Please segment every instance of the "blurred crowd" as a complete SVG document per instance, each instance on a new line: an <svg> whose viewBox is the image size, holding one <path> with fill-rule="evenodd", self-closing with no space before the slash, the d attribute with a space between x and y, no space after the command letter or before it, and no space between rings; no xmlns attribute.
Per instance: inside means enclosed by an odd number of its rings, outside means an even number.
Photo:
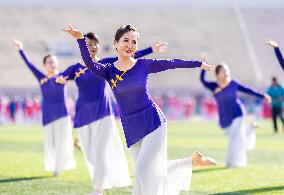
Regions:
<svg viewBox="0 0 284 195"><path fill-rule="evenodd" d="M217 120L217 112L218 112L215 100L212 96L198 95L199 96L181 95L177 95L173 92L168 93L160 94L154 93L153 98L154 100L164 112L168 120L186 120L190 119L194 117L199 117L208 120ZM33 95L35 96L28 95L24 96L4 95L0 95L0 124L20 124L41 123L41 108L40 95ZM241 98L244 103L249 114L253 114L259 119L263 118L267 118L271 117L271 108L270 104L260 101L254 98L251 98L247 96L242 96ZM71 116L73 117L75 112L75 97L68 97L67 101L67 108ZM114 111L116 116L119 117L119 112L118 107L114 101L113 103Z"/></svg>

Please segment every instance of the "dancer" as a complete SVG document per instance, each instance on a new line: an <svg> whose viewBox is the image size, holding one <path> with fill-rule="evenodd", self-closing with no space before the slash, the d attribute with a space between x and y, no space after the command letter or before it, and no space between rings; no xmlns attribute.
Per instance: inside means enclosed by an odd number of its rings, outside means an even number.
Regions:
<svg viewBox="0 0 284 195"><path fill-rule="evenodd" d="M43 64L46 74L43 73L36 68L30 61L25 54L23 50L23 45L19 40L14 40L14 44L20 55L29 68L37 79L39 81L42 95L42 109L43 123L45 135L45 167L46 171L53 171L53 176L58 176L61 171L65 170L74 169L76 165L74 158L73 150L72 129L70 116L68 115L65 103L65 99L66 95L65 85L55 83L56 78L59 74L57 68L57 61L56 56L52 55L48 55L43 58Z"/></svg>
<svg viewBox="0 0 284 195"><path fill-rule="evenodd" d="M152 100L150 96L147 83L149 74L163 71L168 69L181 68L191 68L200 67L210 71L214 68L210 65L197 61L189 61L177 59L171 60L133 59L133 55L137 49L139 34L135 27L131 25L124 25L118 29L115 36L114 45L118 53L118 60L114 63L110 63L105 65L93 61L91 57L83 35L81 31L76 29L69 23L68 27L63 31L67 32L77 39L80 47L82 57L88 68L98 76L104 79L110 84L120 109L120 114L126 140L128 147L132 150L135 163L135 174L133 194L138 195L146 195L177 194L182 190L188 190L191 177L192 166L201 165L212 165L216 163L213 159L207 157L203 157L199 152L194 152L191 157L177 160L167 161L167 126L165 118L162 112Z"/></svg>
<svg viewBox="0 0 284 195"><path fill-rule="evenodd" d="M127 186L131 184L128 170L127 161L125 156L113 113L110 100L107 96L106 91L106 81L94 75L84 64L84 62L80 62L67 68L67 70L63 72L61 78L57 81L64 84L67 81L63 79L68 77L68 80L74 80L78 89L78 98L76 104L76 111L74 119L74 126L78 131L83 153L86 161L89 173L93 181L94 190L94 194L102 194L104 189L108 189L114 187L118 187ZM97 54L100 47L99 44L99 37L94 33L88 33L84 35L87 39L88 46L92 59L101 63L112 63L116 61L118 57L100 59ZM153 46L137 52L134 55L134 59L154 52L162 52L166 50L167 43L157 42Z"/></svg>
<svg viewBox="0 0 284 195"><path fill-rule="evenodd" d="M280 65L281 65L281 66L284 71L284 60L278 44L277 42L270 39L269 38L266 42L266 43L274 48L275 53Z"/></svg>
<svg viewBox="0 0 284 195"><path fill-rule="evenodd" d="M273 76L272 81L272 85L268 88L267 93L271 96L272 100L271 104L272 110L272 119L273 123L274 131L276 134L278 131L277 118L279 117L282 123L283 131L284 129L284 119L282 113L282 106L284 99L284 89L278 82L277 78Z"/></svg>
<svg viewBox="0 0 284 195"><path fill-rule="evenodd" d="M203 85L207 88L213 93L218 105L219 120L219 124L225 131L228 137L228 147L226 159L226 167L232 167L245 166L247 163L247 157L246 150L254 148L255 140L255 134L252 127L248 128L244 118L246 114L244 106L240 100L237 95L237 91L243 92L247 94L253 95L259 98L263 98L267 101L270 101L269 95L260 93L248 87L243 85L236 81L231 79L231 76L229 68L227 65L218 65L215 70L215 74L218 82L210 82L205 80L205 71L201 70L200 79Z"/></svg>

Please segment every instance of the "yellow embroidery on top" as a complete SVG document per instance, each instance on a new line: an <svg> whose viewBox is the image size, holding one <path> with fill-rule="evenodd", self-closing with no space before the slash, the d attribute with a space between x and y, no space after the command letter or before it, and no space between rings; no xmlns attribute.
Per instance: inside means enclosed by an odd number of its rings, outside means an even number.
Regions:
<svg viewBox="0 0 284 195"><path fill-rule="evenodd" d="M122 77L117 74L116 75L116 79L119 79L117 80L122 81L124 79Z"/></svg>
<svg viewBox="0 0 284 195"><path fill-rule="evenodd" d="M120 75L116 74L116 80L112 79L111 80L112 85L111 87L112 91L117 85L117 81L123 81L123 80L122 76L127 72L125 71Z"/></svg>
<svg viewBox="0 0 284 195"><path fill-rule="evenodd" d="M80 74L84 74L87 69L88 71L88 68L83 68L85 69L79 68L79 71L75 72L75 79L76 79L82 75Z"/></svg>

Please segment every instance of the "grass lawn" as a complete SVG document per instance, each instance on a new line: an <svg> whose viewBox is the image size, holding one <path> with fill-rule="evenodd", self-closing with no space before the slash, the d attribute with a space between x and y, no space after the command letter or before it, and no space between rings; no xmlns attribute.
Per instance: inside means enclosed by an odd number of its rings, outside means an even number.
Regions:
<svg viewBox="0 0 284 195"><path fill-rule="evenodd" d="M193 122L170 122L168 134L168 151L170 159L180 158L191 154L194 150L198 150L218 160L219 165L212 168L199 168L193 170L193 174L190 194L284 194L284 132L282 131L277 135L272 135L271 125L270 121L264 121L260 123L260 127L257 131L257 148L253 151L249 152L248 157L249 161L248 166L244 168L226 169L223 163L225 157L226 147L226 138L223 131L220 130L214 122L207 122L195 121ZM52 173L44 172L43 161L43 130L41 126L35 125L7 126L0 126L0 194L25 194L29 195L40 194L90 194L92 187L82 155L80 150L75 151L77 166L76 170L64 172L61 176L57 178L51 177ZM131 194L131 187L126 188L114 189L105 192L106 195L123 195ZM129 152L126 151L128 157L131 173L133 173L133 164ZM189 194L189 192L184 192L183 194ZM74 134L76 137L76 130Z"/></svg>

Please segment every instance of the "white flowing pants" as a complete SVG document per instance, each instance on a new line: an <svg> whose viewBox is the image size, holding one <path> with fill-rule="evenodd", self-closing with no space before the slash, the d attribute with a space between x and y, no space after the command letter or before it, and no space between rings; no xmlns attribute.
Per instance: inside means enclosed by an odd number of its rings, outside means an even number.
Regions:
<svg viewBox="0 0 284 195"><path fill-rule="evenodd" d="M70 116L66 116L58 119L55 121L50 123L44 127L45 135L45 167L46 171L50 171L59 172L65 170L75 169L76 165L74 157L74 147L72 135L72 131L71 120Z"/></svg>
<svg viewBox="0 0 284 195"><path fill-rule="evenodd" d="M77 128L79 135L80 142L82 147L83 154L88 168L89 173L93 181L93 185L95 189L106 189L114 187L120 187L127 186L131 185L130 177L128 167L128 165L119 134L116 124L114 116L108 116L101 119L83 127Z"/></svg>
<svg viewBox="0 0 284 195"><path fill-rule="evenodd" d="M247 150L251 150L255 148L255 133L254 129L245 122L244 117L239 117L235 119L234 119L233 123L229 127L225 129L225 131L228 137L228 147L226 159L226 165L229 167L241 167L246 166L247 162Z"/></svg>
<svg viewBox="0 0 284 195"><path fill-rule="evenodd" d="M133 195L177 195L180 191L185 190L189 190L191 181L192 169L192 161L190 157L183 159L173 160L167 161L167 123L162 123L162 125L157 129L132 146L130 148L132 152L135 163L135 175L133 191Z"/></svg>

